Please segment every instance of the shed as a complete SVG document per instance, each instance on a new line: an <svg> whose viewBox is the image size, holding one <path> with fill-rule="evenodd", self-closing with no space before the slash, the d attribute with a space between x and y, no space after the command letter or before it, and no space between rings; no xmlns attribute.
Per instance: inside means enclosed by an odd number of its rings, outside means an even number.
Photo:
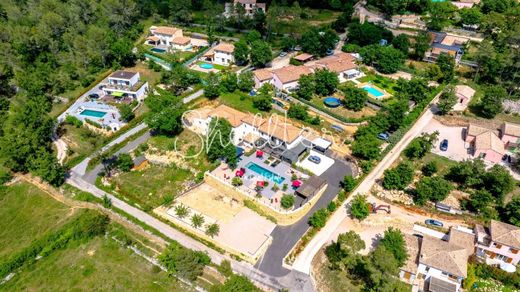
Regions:
<svg viewBox="0 0 520 292"><path fill-rule="evenodd" d="M307 146L300 142L294 147L290 149L285 150L281 155L281 158L285 161L289 163L295 163L299 160L300 156L308 150Z"/></svg>
<svg viewBox="0 0 520 292"><path fill-rule="evenodd" d="M317 176L312 176L299 187L297 188L295 193L299 196L303 198L304 198L304 202L309 199L311 198L322 190L327 186L327 184L325 180Z"/></svg>
<svg viewBox="0 0 520 292"><path fill-rule="evenodd" d="M313 57L313 55L305 53L302 53L302 54L295 56L294 59L301 62L305 62L310 61Z"/></svg>
<svg viewBox="0 0 520 292"><path fill-rule="evenodd" d="M320 152L324 152L330 147L332 143L329 141L320 137L313 139L312 144L314 149L320 151Z"/></svg>
<svg viewBox="0 0 520 292"><path fill-rule="evenodd" d="M134 165L132 168L132 170L141 170L147 167L149 164L148 160L142 155L133 159L133 163Z"/></svg>

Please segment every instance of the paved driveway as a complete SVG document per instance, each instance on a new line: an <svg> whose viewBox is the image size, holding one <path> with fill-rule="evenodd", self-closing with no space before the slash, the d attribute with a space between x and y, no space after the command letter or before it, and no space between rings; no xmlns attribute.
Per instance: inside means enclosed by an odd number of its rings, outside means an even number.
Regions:
<svg viewBox="0 0 520 292"><path fill-rule="evenodd" d="M296 165L305 169L308 170L316 175L320 176L321 175L334 164L335 161L333 159L313 150L311 150L309 155L302 161L297 162ZM316 164L308 159L312 156L316 156L320 158L321 159L320 163Z"/></svg>
<svg viewBox="0 0 520 292"><path fill-rule="evenodd" d="M432 153L448 158L452 160L459 161L473 157L469 150L469 143L466 143L463 138L463 132L465 129L465 127L455 126L446 126L442 124L438 121L433 118L430 123L423 129L423 132L430 133L437 131L439 132L438 141L434 144L434 148L432 149ZM448 147L447 151L441 151L440 146L441 140L448 139Z"/></svg>

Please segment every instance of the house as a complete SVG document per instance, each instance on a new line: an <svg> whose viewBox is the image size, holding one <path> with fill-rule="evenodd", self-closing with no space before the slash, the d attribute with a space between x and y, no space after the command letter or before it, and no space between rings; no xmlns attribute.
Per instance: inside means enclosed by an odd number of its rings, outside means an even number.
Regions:
<svg viewBox="0 0 520 292"><path fill-rule="evenodd" d="M475 232L477 239L477 246L476 253L477 257L489 265L495 265L499 266L503 269L514 272L520 260L520 227L494 220L492 220L488 228L481 225L475 225Z"/></svg>
<svg viewBox="0 0 520 292"><path fill-rule="evenodd" d="M316 68L324 68L328 70L337 74L340 81L341 82L354 78L360 75L361 73L358 68L358 66L355 62L355 58L350 54L342 52L334 55L323 58L319 60L315 63Z"/></svg>
<svg viewBox="0 0 520 292"><path fill-rule="evenodd" d="M234 55L234 44L222 42L217 45L209 50L202 56L202 60L216 64L225 66L229 66L235 62Z"/></svg>
<svg viewBox="0 0 520 292"><path fill-rule="evenodd" d="M457 37L441 32L429 32L428 34L431 40L430 48L425 55L424 60L428 62L435 62L442 53L446 53L454 58L456 63L459 62L463 54L463 45L469 40L461 37Z"/></svg>
<svg viewBox="0 0 520 292"><path fill-rule="evenodd" d="M310 67L304 66L299 66L289 65L272 71L273 77L273 85L278 89L282 91L292 91L298 89L298 81L301 76L310 74L313 72Z"/></svg>
<svg viewBox="0 0 520 292"><path fill-rule="evenodd" d="M187 51L191 50L192 46L191 45L191 39L188 37L180 36L182 37L175 37L172 41L171 39L171 44L174 50Z"/></svg>
<svg viewBox="0 0 520 292"><path fill-rule="evenodd" d="M125 71L120 70L111 74L108 78L108 83L104 85L102 89L105 95L109 95L118 98L130 98L133 100L142 101L145 97L148 90L148 82L141 81L139 72L135 72Z"/></svg>
<svg viewBox="0 0 520 292"><path fill-rule="evenodd" d="M494 163L500 162L503 156L506 152L504 144L494 131L488 131L477 136L474 143L474 151L473 155Z"/></svg>
<svg viewBox="0 0 520 292"><path fill-rule="evenodd" d="M455 94L457 98L457 103L454 105L453 110L456 111L464 111L467 107L470 101L474 95L476 91L472 88L466 85L456 85L455 88Z"/></svg>
<svg viewBox="0 0 520 292"><path fill-rule="evenodd" d="M264 69L260 69L253 71L253 73L255 84L255 88L259 88L263 86L263 85L267 83L269 84L273 84L273 75L270 70Z"/></svg>
<svg viewBox="0 0 520 292"><path fill-rule="evenodd" d="M406 250L408 255L408 257L405 263L400 269L399 278L403 281L409 284L413 284L416 278L418 265L418 260L419 252L421 244L421 239L417 236L410 235L408 234L404 234L403 237L405 241Z"/></svg>
<svg viewBox="0 0 520 292"><path fill-rule="evenodd" d="M519 142L520 142L520 125L506 122L505 122L501 125L500 129L501 139L506 146L508 148L512 148L517 147Z"/></svg>
<svg viewBox="0 0 520 292"><path fill-rule="evenodd" d="M491 130L487 128L481 127L474 124L470 124L466 130L465 141L469 143L474 143L475 140L477 136Z"/></svg>
<svg viewBox="0 0 520 292"><path fill-rule="evenodd" d="M256 0L235 0L231 3L225 3L225 10L224 15L225 17L229 17L233 16L236 12L235 13L236 9L237 6L241 6L243 7L245 12L245 16L250 17L254 16L255 12L259 11L265 14L266 12L266 3L259 3L258 4Z"/></svg>
<svg viewBox="0 0 520 292"><path fill-rule="evenodd" d="M155 46L161 45L171 47L174 39L179 37L183 37L183 33L182 29L177 28L173 27L163 26L151 26L150 31L151 35L146 39L146 43Z"/></svg>

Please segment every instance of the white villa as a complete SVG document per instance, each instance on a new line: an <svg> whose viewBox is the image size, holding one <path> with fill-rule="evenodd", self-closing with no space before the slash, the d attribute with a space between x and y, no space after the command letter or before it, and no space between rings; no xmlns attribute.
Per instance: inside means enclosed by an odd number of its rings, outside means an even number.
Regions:
<svg viewBox="0 0 520 292"><path fill-rule="evenodd" d="M141 81L139 72L121 71L122 70L112 73L108 78L108 83L104 85L103 89L102 89L105 95L112 96L118 98L129 98L133 100L142 101L145 97L149 89L148 82Z"/></svg>
<svg viewBox="0 0 520 292"><path fill-rule="evenodd" d="M225 66L229 66L235 62L234 53L234 44L222 42L217 45L206 52L201 58L204 61L210 62L216 64Z"/></svg>
<svg viewBox="0 0 520 292"><path fill-rule="evenodd" d="M492 220L488 229L481 225L476 225L475 230L477 237L477 244L476 255L487 264L492 265L498 265L503 269L509 271L515 271L520 261L520 228L516 226L501 222Z"/></svg>
<svg viewBox="0 0 520 292"><path fill-rule="evenodd" d="M202 39L194 38L187 37L183 35L183 30L179 28L164 26L150 26L150 36L147 37L145 43L152 46L167 50L170 49L182 51L191 51L195 48L208 46L207 41Z"/></svg>
<svg viewBox="0 0 520 292"><path fill-rule="evenodd" d="M227 17L234 15L235 11L234 13L235 8L239 5L243 7L245 11L245 16L250 17L252 17L256 11L262 11L265 15L266 11L266 4L264 3L259 3L258 4L256 0L234 0L233 2L225 3L225 9L224 16Z"/></svg>

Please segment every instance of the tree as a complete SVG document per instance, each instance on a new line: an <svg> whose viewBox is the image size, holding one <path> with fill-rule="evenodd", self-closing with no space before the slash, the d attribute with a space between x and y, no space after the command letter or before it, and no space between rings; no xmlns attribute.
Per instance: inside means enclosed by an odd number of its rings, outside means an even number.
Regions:
<svg viewBox="0 0 520 292"><path fill-rule="evenodd" d="M437 139L439 133L437 131L431 134L424 133L419 137L415 138L404 151L406 156L411 159L423 158L426 154L430 152L434 144Z"/></svg>
<svg viewBox="0 0 520 292"><path fill-rule="evenodd" d="M294 103L292 104L291 104L287 112L287 116L291 118L294 118L300 120L305 121L309 118L308 113L308 107L305 105Z"/></svg>
<svg viewBox="0 0 520 292"><path fill-rule="evenodd" d="M420 103L428 99L430 91L427 79L414 77L408 81L402 78L398 79L397 84L396 95L405 99L411 100L417 102L415 103Z"/></svg>
<svg viewBox="0 0 520 292"><path fill-rule="evenodd" d="M453 187L449 182L442 178L437 176L435 177L425 177L420 180L416 185L414 193L414 202L419 205L423 205L428 201L438 202L444 200L448 195L451 191Z"/></svg>
<svg viewBox="0 0 520 292"><path fill-rule="evenodd" d="M363 59L363 63L369 65L373 65L379 72L387 74L391 73L395 73L404 63L405 59L405 55L401 51L390 46L370 45L361 49L360 54Z"/></svg>
<svg viewBox="0 0 520 292"><path fill-rule="evenodd" d="M358 23L354 23L349 26L348 31L348 42L354 44L358 45L362 47L367 46L373 44L378 44L382 38L391 43L393 39L393 35L391 31L372 23L368 22L364 22L363 24Z"/></svg>
<svg viewBox="0 0 520 292"><path fill-rule="evenodd" d="M102 205L106 208L111 208L112 206L112 202L110 198L105 194L102 198Z"/></svg>
<svg viewBox="0 0 520 292"><path fill-rule="evenodd" d="M204 87L204 94L207 98L212 99L213 99L217 98L220 94L220 80L219 76L212 72L211 71L208 75L205 86Z"/></svg>
<svg viewBox="0 0 520 292"><path fill-rule="evenodd" d="M332 24L333 29L337 32L341 32L339 33L345 32L346 29L349 24L352 20L352 15L354 11L354 6L350 3L346 3L343 8L343 11L338 17Z"/></svg>
<svg viewBox="0 0 520 292"><path fill-rule="evenodd" d="M210 263L211 261L208 255L202 252L197 252L183 247L176 242L172 242L168 247L158 258L161 263L165 266L170 274L175 274L182 278L192 281L195 281L203 272L204 267Z"/></svg>
<svg viewBox="0 0 520 292"><path fill-rule="evenodd" d="M480 12L478 8L474 7L470 8L464 8L459 10L458 12L460 16L461 22L464 25L480 25L482 17L483 17L482 13Z"/></svg>
<svg viewBox="0 0 520 292"><path fill-rule="evenodd" d="M199 228L204 224L205 220L203 216L199 214L193 214L191 218L191 222L193 227L198 228Z"/></svg>
<svg viewBox="0 0 520 292"><path fill-rule="evenodd" d="M377 159L380 155L380 150L381 140L377 139L376 134L371 135L365 135L357 137L352 144L352 154L357 157L369 160L373 159Z"/></svg>
<svg viewBox="0 0 520 292"><path fill-rule="evenodd" d="M304 33L303 32L300 42L303 51L311 54L317 56L324 56L329 49L333 49L339 38L333 30L329 29L325 29L323 30L317 27L313 27Z"/></svg>
<svg viewBox="0 0 520 292"><path fill-rule="evenodd" d="M455 94L454 86L450 86L445 89L445 90L441 95L439 99L439 101L437 105L438 110L438 114L443 115L444 115L451 111L456 103L457 103L457 98Z"/></svg>
<svg viewBox="0 0 520 292"><path fill-rule="evenodd" d="M220 91L225 92L234 92L237 88L238 79L236 74L233 72L227 72L222 75L220 82Z"/></svg>
<svg viewBox="0 0 520 292"><path fill-rule="evenodd" d="M323 228L326 224L327 219L329 214L327 210L323 208L320 208L311 215L308 222L312 227L320 229Z"/></svg>
<svg viewBox="0 0 520 292"><path fill-rule="evenodd" d="M217 223L214 223L206 225L206 229L205 231L206 235L207 235L213 238L214 236L218 236L219 232L220 232L220 228L218 224Z"/></svg>
<svg viewBox="0 0 520 292"><path fill-rule="evenodd" d="M206 149L208 158L212 163L218 159L225 159L230 166L233 167L237 164L236 146L232 143L233 139L232 128L231 124L225 119L213 118L209 124L208 133L206 139L207 144Z"/></svg>
<svg viewBox="0 0 520 292"><path fill-rule="evenodd" d="M368 98L368 95L366 91L353 85L348 85L344 87L343 86L342 90L344 94L344 98L342 100L343 105L348 109L355 111L359 111L364 107L366 102Z"/></svg>
<svg viewBox="0 0 520 292"><path fill-rule="evenodd" d="M290 51L294 49L296 47L297 43L295 38L293 37L286 37L284 36L281 41L281 49L284 51Z"/></svg>
<svg viewBox="0 0 520 292"><path fill-rule="evenodd" d="M302 75L299 80L298 82L299 88L296 93L298 97L307 100L311 100L314 92L315 92L315 82L314 75L312 74L308 74L306 75Z"/></svg>
<svg viewBox="0 0 520 292"><path fill-rule="evenodd" d="M246 40L247 44L251 45L256 41L261 40L261 35L258 31L254 30L252 30L248 32L245 37L245 42Z"/></svg>
<svg viewBox="0 0 520 292"><path fill-rule="evenodd" d="M438 170L437 162L433 160L429 162L423 165L423 166L421 169L422 173L426 176L431 176L437 172Z"/></svg>
<svg viewBox="0 0 520 292"><path fill-rule="evenodd" d="M346 175L341 182L341 185L343 189L347 192L349 192L353 190L355 188L356 184L356 179L349 175Z"/></svg>
<svg viewBox="0 0 520 292"><path fill-rule="evenodd" d="M520 227L520 197L514 197L505 207L504 213L506 220L507 218L508 222L519 227Z"/></svg>
<svg viewBox="0 0 520 292"><path fill-rule="evenodd" d="M248 72L242 72L239 74L238 81L238 89L243 92L250 92L255 84L253 76L253 73L250 71L246 71Z"/></svg>
<svg viewBox="0 0 520 292"><path fill-rule="evenodd" d="M480 115L486 118L494 118L498 113L502 112L503 108L502 103L503 99L508 95L505 89L497 85L487 87L484 91L484 95L481 100L479 104L479 111Z"/></svg>
<svg viewBox="0 0 520 292"><path fill-rule="evenodd" d="M133 159L131 157L128 153L120 153L116 161L116 165L118 169L124 172L127 172L131 170L134 165Z"/></svg>
<svg viewBox="0 0 520 292"><path fill-rule="evenodd" d="M406 246L402 232L398 229L392 228L394 227L389 227L384 233L384 235L380 242L380 244L384 246L386 250L392 253L394 257L397 261L400 268L404 264L408 257Z"/></svg>
<svg viewBox="0 0 520 292"><path fill-rule="evenodd" d="M260 90L259 94L253 97L253 106L258 109L262 111L269 112L272 108L272 99L270 95L264 91Z"/></svg>
<svg viewBox="0 0 520 292"><path fill-rule="evenodd" d="M469 204L472 210L479 212L483 211L494 203L495 199L492 194L488 191L483 189L480 189L471 194Z"/></svg>
<svg viewBox="0 0 520 292"><path fill-rule="evenodd" d="M436 62L440 69L443 74L442 78L439 81L446 83L451 82L454 76L455 62L454 57L451 56L445 53L441 53L437 59Z"/></svg>
<svg viewBox="0 0 520 292"><path fill-rule="evenodd" d="M231 277L229 277L221 287L218 287L218 291L221 292L233 292L238 291L249 292L253 292L260 291L247 277L240 275L233 274Z"/></svg>
<svg viewBox="0 0 520 292"><path fill-rule="evenodd" d="M236 64L241 65L246 64L249 59L249 53L250 53L248 44L245 41L241 40L234 44L234 52L233 50L234 57Z"/></svg>
<svg viewBox="0 0 520 292"><path fill-rule="evenodd" d="M450 167L446 175L446 178L452 181L462 185L466 187L478 186L483 184L482 178L485 172L485 165L481 159L477 159L469 160L469 159L458 163L454 166Z"/></svg>
<svg viewBox="0 0 520 292"><path fill-rule="evenodd" d="M286 195L283 195L280 202L282 207L285 209L289 209L293 207L294 203L294 196L285 194Z"/></svg>
<svg viewBox="0 0 520 292"><path fill-rule="evenodd" d="M421 61L424 57L426 52L429 48L430 44L430 38L427 33L421 32L415 37L415 41L413 46L415 58Z"/></svg>
<svg viewBox="0 0 520 292"><path fill-rule="evenodd" d="M184 205L182 204L178 204L174 209L176 216L182 219L188 216L190 212L188 208Z"/></svg>
<svg viewBox="0 0 520 292"><path fill-rule="evenodd" d="M370 211L369 210L369 205L366 199L366 196L358 194L352 199L351 204L351 213L352 217L357 219L360 221L368 217Z"/></svg>
<svg viewBox="0 0 520 292"><path fill-rule="evenodd" d="M112 56L113 62L112 66L119 67L117 66L127 67L131 67L135 64L136 56L132 51L133 47L133 42L126 38L123 38L116 41L111 45L110 49Z"/></svg>
<svg viewBox="0 0 520 292"><path fill-rule="evenodd" d="M151 95L146 98L145 102L150 111L145 117L146 124L152 129L159 133L169 135L175 135L183 131L181 118L185 111L185 107L180 98L176 97L165 91L159 90L160 95Z"/></svg>
<svg viewBox="0 0 520 292"><path fill-rule="evenodd" d="M442 29L451 24L451 19L453 19L453 15L457 8L450 2L431 2L429 9L429 16L427 21L427 25L429 29L437 31L442 31Z"/></svg>
<svg viewBox="0 0 520 292"><path fill-rule="evenodd" d="M409 37L405 34L400 34L392 40L392 46L396 49L400 50L404 55L408 55L409 51L410 45Z"/></svg>
<svg viewBox="0 0 520 292"><path fill-rule="evenodd" d="M319 69L314 72L315 88L315 93L322 96L330 95L334 93L336 89L339 84L339 80L337 74L326 69Z"/></svg>
<svg viewBox="0 0 520 292"><path fill-rule="evenodd" d="M499 204L502 204L505 195L513 190L514 186L514 180L509 171L502 166L497 164L495 164L483 175L482 180L486 190L488 190L496 199Z"/></svg>
<svg viewBox="0 0 520 292"><path fill-rule="evenodd" d="M384 171L383 186L386 189L403 190L412 182L414 173L414 169L411 163L403 161L396 167L392 169L388 169Z"/></svg>
<svg viewBox="0 0 520 292"><path fill-rule="evenodd" d="M326 246L325 253L328 259L331 264L333 269L343 269L348 270L354 267L358 260L360 256L358 253L362 250L366 248L365 242L363 241L357 233L353 231L350 231L345 233L339 234L336 242L332 242L327 248Z"/></svg>
<svg viewBox="0 0 520 292"><path fill-rule="evenodd" d="M272 60L272 53L270 45L266 42L261 40L257 40L253 42L251 46L250 57L252 65L258 67L263 67Z"/></svg>
<svg viewBox="0 0 520 292"><path fill-rule="evenodd" d="M233 186L239 186L243 185L243 182L241 178L239 177L233 177L232 182L231 182Z"/></svg>
<svg viewBox="0 0 520 292"><path fill-rule="evenodd" d="M131 121L135 116L130 105L126 104L121 104L118 108L119 112L121 116L121 119L127 122Z"/></svg>

